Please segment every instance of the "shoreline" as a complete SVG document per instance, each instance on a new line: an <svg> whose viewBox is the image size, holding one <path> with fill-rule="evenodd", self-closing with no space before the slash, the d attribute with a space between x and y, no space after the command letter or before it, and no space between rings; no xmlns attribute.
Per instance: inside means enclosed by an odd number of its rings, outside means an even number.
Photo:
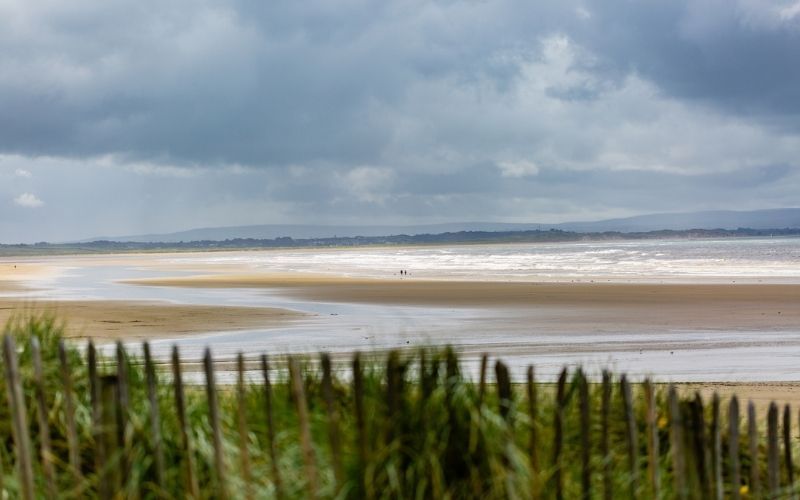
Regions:
<svg viewBox="0 0 800 500"><path fill-rule="evenodd" d="M661 232L656 230L644 233L655 233L651 236L639 237L628 236L637 232L620 232L618 237L603 237L607 232L565 232L580 236L575 238L518 240L519 239L461 240L434 242L427 241L394 243L367 243L357 244L347 243L327 245L304 244L295 246L211 247L191 247L167 246L179 242L160 242L166 246L151 249L145 248L124 249L106 248L89 248L74 244L45 243L53 246L36 247L35 244L0 244L0 259L19 258L80 257L116 255L121 256L140 255L205 253L224 252L279 251L307 250L316 252L326 250L401 249L430 248L460 246L468 247L502 245L544 245L662 241L669 242L696 241L714 241L776 239L800 239L800 234L759 235L745 234L710 234L706 236L700 236L692 231L707 231L711 232L716 230L674 230L678 232L688 233L684 236L654 234ZM387 238L399 235L389 235L376 238ZM774 228L773 231L781 231L786 228ZM147 245L149 243L131 242L135 244ZM341 237L346 240L358 237ZM511 232L527 232L524 230ZM298 241L306 238L297 238Z"/></svg>

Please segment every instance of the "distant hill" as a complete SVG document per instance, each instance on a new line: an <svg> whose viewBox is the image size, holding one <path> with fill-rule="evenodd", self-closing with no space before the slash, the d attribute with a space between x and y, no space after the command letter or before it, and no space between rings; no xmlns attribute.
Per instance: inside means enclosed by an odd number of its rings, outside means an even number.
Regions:
<svg viewBox="0 0 800 500"><path fill-rule="evenodd" d="M277 224L208 228L201 228L171 233L113 237L104 237L92 238L84 241L103 240L125 242L160 242L171 243L183 241L220 241L236 239L271 239L287 237L295 239L307 239L348 237L376 237L392 235L410 235L452 233L467 231L522 231L542 229L551 229L553 225L545 226L538 224L489 223L446 223L442 224L416 225L338 225L334 226L318 225L287 225Z"/></svg>
<svg viewBox="0 0 800 500"><path fill-rule="evenodd" d="M685 213L670 213L654 214L589 222L572 222L555 225L558 229L581 232L593 232L616 231L625 233L632 232L667 230L714 229L735 229L742 228L759 229L800 228L800 208L785 208L753 211L708 211Z"/></svg>
<svg viewBox="0 0 800 500"><path fill-rule="evenodd" d="M546 230L553 229L578 232L615 232L628 233L667 230L716 229L731 229L744 228L757 229L800 228L800 207L751 211L705 211L701 212L652 214L625 218L552 224L548 223L503 223L481 222L454 223L419 225L285 225L277 224L225 227L201 228L172 233L92 238L84 241L103 240L121 242L159 242L168 243L196 241L220 241L238 239L273 239L287 237L297 239L372 237L396 235L412 235L472 232L501 232Z"/></svg>

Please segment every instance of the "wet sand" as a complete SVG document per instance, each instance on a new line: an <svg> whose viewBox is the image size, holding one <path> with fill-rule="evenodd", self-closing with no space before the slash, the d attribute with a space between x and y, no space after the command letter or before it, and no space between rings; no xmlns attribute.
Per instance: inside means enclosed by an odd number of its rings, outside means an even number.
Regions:
<svg viewBox="0 0 800 500"><path fill-rule="evenodd" d="M287 295L304 300L329 302L440 307L472 307L527 311L526 320L562 329L566 323L575 328L630 330L634 328L666 330L682 329L745 330L779 330L800 328L800 285L778 284L696 284L550 283L417 280L413 279L385 280L323 276L250 274L246 275L218 275L132 280L125 283L154 286L276 289Z"/></svg>
<svg viewBox="0 0 800 500"><path fill-rule="evenodd" d="M15 317L26 317L33 314L52 314L65 322L67 336L73 338L91 338L97 341L120 340L130 341L161 338L173 338L188 335L220 331L231 331L282 326L306 316L300 313L274 308L185 305L155 302L117 301L44 301L28 302L18 299L0 299L0 326Z"/></svg>

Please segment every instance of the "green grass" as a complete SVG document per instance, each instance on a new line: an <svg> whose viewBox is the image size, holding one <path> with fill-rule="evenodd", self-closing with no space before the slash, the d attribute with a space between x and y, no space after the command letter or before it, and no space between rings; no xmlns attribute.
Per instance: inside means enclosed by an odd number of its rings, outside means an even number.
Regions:
<svg viewBox="0 0 800 500"><path fill-rule="evenodd" d="M366 357L363 370L366 462L360 460L351 367L349 363L334 364L334 409L338 418L344 481L336 483L320 372L313 360L301 360L319 488L319 498L525 498L554 496L554 443L555 385L537 384L537 414L530 415L525 384L513 385L509 415L502 417L495 383L488 384L482 399L478 383L460 374L456 353L447 349L394 354L393 369L388 369L384 355ZM4 330L16 340L33 445L36 491L42 497L47 490L39 450L41 435L36 418L30 338L36 336L41 341L45 375L45 390L59 495L64 498L90 498L98 496L101 477L127 463L126 480L120 486L119 497L186 498L186 457L182 452L173 386L169 370L159 371L158 396L166 469L163 485L157 485L144 369L140 360L130 359L130 403L123 445L101 464L96 464L96 437L85 356L73 346L68 351L77 404L76 415L82 465L79 477L69 468L64 387L57 354L64 327L53 317L16 318ZM601 385L589 384L590 427L581 427L578 399L581 376L573 374L566 383L562 466L564 498L581 498L581 442L585 433L589 432L592 497L600 498L604 487L603 471L608 466L613 498L627 498L631 487L625 412L618 384L613 387L609 418L609 455L601 454ZM247 439L242 444L238 430L237 386L218 386L224 455L228 476L226 488L232 498L244 498L249 487L255 499L277 497L269 448L264 385L260 383L247 385L244 398ZM275 358L272 376L275 443L284 498L308 498L310 485L301 447L298 414L283 359ZM217 498L214 474L215 457L205 387L186 386L187 429L193 449L192 456L202 498ZM0 384L0 459L5 498L20 498L6 383ZM660 498L675 497L666 394L657 392ZM644 399L639 386L633 386L637 441L638 497L654 498L648 475L648 446ZM697 433L685 428L690 498L704 497L694 449ZM746 439L746 426L742 425L741 457L743 485L749 483L750 458ZM723 425L723 468L726 493L731 491L727 442L727 425ZM245 486L240 447L247 446L252 480ZM536 429L539 470L531 466L531 429ZM100 373L115 373L115 359L100 359ZM764 438L760 446L762 484L766 486ZM710 412L706 405L704 433L709 442ZM691 401L681 401L682 415L688 418Z"/></svg>

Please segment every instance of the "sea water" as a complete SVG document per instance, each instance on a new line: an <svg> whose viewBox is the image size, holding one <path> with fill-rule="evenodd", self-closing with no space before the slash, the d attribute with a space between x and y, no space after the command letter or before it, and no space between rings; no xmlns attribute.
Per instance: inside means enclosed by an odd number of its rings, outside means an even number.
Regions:
<svg viewBox="0 0 800 500"><path fill-rule="evenodd" d="M729 238L712 240L659 240L445 246L418 247L373 247L329 250L325 249L276 250L214 254L171 258L174 263L245 264L259 269L280 272L330 273L351 276L385 277L403 269L418 277L479 280L530 280L563 281L603 278L618 280L655 281L665 278L686 281L734 278L766 278L772 281L800 281L800 238Z"/></svg>

